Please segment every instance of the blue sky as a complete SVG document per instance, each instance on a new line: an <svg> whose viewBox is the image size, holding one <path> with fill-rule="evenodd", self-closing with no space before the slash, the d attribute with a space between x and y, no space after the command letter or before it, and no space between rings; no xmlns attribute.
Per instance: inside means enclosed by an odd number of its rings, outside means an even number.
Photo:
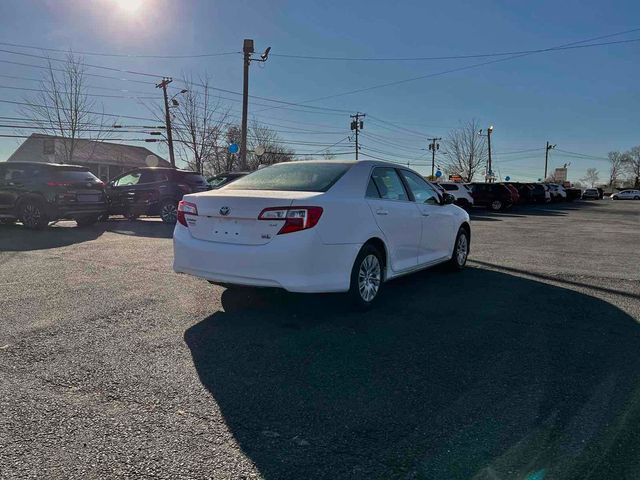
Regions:
<svg viewBox="0 0 640 480"><path fill-rule="evenodd" d="M127 0L95 0L3 0L0 4L0 41L80 51L133 54L191 54L240 51L243 38L254 38L257 51L271 45L273 54L322 56L379 57L420 57L475 54L547 48L640 27L640 4L636 1L443 2L413 1L386 2L379 0L357 1L209 1ZM545 141L549 140L563 150L604 158L609 150L624 150L640 143L640 42L544 53L308 104L345 111L304 112L251 105L249 110L265 123L277 125L284 140L333 144L349 135L348 111L367 112L363 145L371 154L411 163L425 173L427 136L445 136L449 129L474 117L495 129L492 140L497 171L514 179L535 180L543 175ZM347 62L292 59L273 55L265 65L251 66L251 94L303 104L311 99L479 63L491 58L400 62ZM180 78L185 73L211 75L215 87L241 92L242 64L238 55L205 58L172 59L85 57L86 63ZM606 161L575 158L555 150L551 156L550 168L570 161L569 178L577 181L588 167L599 168L603 181L609 168ZM149 110L134 99L102 99L106 113L149 117ZM90 85L160 94L152 85L91 77ZM0 74L38 79L39 69L0 62ZM0 59L42 65L42 60L0 51ZM17 139L0 139L0 161L8 157L17 145ZM35 82L0 77L0 86L37 87ZM90 72L152 82L157 78L89 69ZM20 100L27 92L0 88L0 100ZM0 102L0 116L16 116L15 106ZM299 153L313 153L324 146L295 146ZM240 113L239 101L222 101L235 115ZM42 52L4 45L1 49L34 54ZM354 150L347 140L333 149L342 152ZM640 38L639 31L605 41ZM518 154L506 153L536 148L540 150ZM0 133L16 133L5 127ZM236 94L221 94L237 100Z"/></svg>

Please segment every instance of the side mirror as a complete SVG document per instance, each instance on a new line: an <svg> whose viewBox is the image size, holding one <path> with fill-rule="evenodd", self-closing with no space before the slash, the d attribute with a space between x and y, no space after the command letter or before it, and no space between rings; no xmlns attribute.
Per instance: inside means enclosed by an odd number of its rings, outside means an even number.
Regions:
<svg viewBox="0 0 640 480"><path fill-rule="evenodd" d="M445 205L454 204L454 203L456 199L454 195L445 192L443 195L442 204Z"/></svg>

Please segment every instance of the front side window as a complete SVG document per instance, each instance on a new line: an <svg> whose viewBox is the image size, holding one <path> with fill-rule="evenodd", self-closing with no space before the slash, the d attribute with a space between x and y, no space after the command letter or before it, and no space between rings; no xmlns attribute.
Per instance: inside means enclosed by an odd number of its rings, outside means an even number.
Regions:
<svg viewBox="0 0 640 480"><path fill-rule="evenodd" d="M118 187L127 186L132 186L138 184L141 176L141 172L132 172L121 177L114 182L114 185Z"/></svg>
<svg viewBox="0 0 640 480"><path fill-rule="evenodd" d="M408 201L409 199L406 191L398 174L394 168L386 167L379 167L374 169L371 178L373 183L377 189L378 193L375 197L388 200L393 200Z"/></svg>
<svg viewBox="0 0 640 480"><path fill-rule="evenodd" d="M440 199L438 193L424 180L418 175L410 171L402 170L402 174L408 185L417 203L436 205L440 204Z"/></svg>

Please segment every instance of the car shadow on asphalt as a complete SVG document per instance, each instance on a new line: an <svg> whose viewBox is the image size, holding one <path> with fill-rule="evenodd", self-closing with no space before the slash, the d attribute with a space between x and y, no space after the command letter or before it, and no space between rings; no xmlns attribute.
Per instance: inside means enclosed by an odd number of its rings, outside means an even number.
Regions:
<svg viewBox="0 0 640 480"><path fill-rule="evenodd" d="M117 233L115 234L153 238L172 238L174 225L165 224L159 221L140 220L130 221L126 219L110 219L90 226L78 227L71 222L65 222L65 226L61 227L54 224L42 230L30 230L19 223L8 225L0 225L0 251L25 251L49 249L68 246L97 239L106 232Z"/></svg>
<svg viewBox="0 0 640 480"><path fill-rule="evenodd" d="M576 203L573 202L569 203L556 203L533 205L515 205L507 210L499 211L493 211L487 208L475 207L468 212L472 221L498 221L504 218L516 218L534 216L551 216L555 217L568 215L569 212L593 206L594 204L583 202Z"/></svg>
<svg viewBox="0 0 640 480"><path fill-rule="evenodd" d="M97 239L104 233L104 229L96 225L87 227L77 227L61 228L51 227L41 230L31 230L25 227L20 223L8 225L0 225L0 252L5 251L12 251L16 252L23 251L41 250L62 247L85 242Z"/></svg>
<svg viewBox="0 0 640 480"><path fill-rule="evenodd" d="M550 478L580 478L607 479L638 478L640 467L637 446L640 442L640 328L633 318L607 302L574 291L504 273L470 267L463 272L428 271L390 282L375 309L362 313L349 311L340 295L297 295L267 290L226 289L221 300L225 311L217 312L188 329L184 336L201 382L215 400L237 442L266 479L297 478L435 478L439 479Z"/></svg>

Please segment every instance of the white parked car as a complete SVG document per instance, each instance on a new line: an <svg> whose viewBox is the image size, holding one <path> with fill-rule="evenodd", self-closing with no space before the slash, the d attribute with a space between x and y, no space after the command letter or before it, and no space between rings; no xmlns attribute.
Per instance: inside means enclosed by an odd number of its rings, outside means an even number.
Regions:
<svg viewBox="0 0 640 480"><path fill-rule="evenodd" d="M178 220L174 232L174 271L207 279L216 284L283 288L292 292L348 292L359 306L368 307L378 296L386 280L446 262L456 269L462 269L466 262L470 245L470 227L468 213L453 204L453 196L439 193L415 171L391 163L372 161L304 161L277 164L254 172L218 190L185 195L179 206Z"/></svg>
<svg viewBox="0 0 640 480"><path fill-rule="evenodd" d="M567 197L567 193L563 186L556 184L547 184L549 189L550 197L552 201L566 201Z"/></svg>
<svg viewBox="0 0 640 480"><path fill-rule="evenodd" d="M614 200L640 200L640 190L635 190L632 189L628 190L624 190L613 194L609 197Z"/></svg>
<svg viewBox="0 0 640 480"><path fill-rule="evenodd" d="M446 192L453 195L456 199L454 203L462 208L467 209L471 208L474 204L474 200L472 196L469 188L465 184L452 182L441 182L443 183L438 183Z"/></svg>

